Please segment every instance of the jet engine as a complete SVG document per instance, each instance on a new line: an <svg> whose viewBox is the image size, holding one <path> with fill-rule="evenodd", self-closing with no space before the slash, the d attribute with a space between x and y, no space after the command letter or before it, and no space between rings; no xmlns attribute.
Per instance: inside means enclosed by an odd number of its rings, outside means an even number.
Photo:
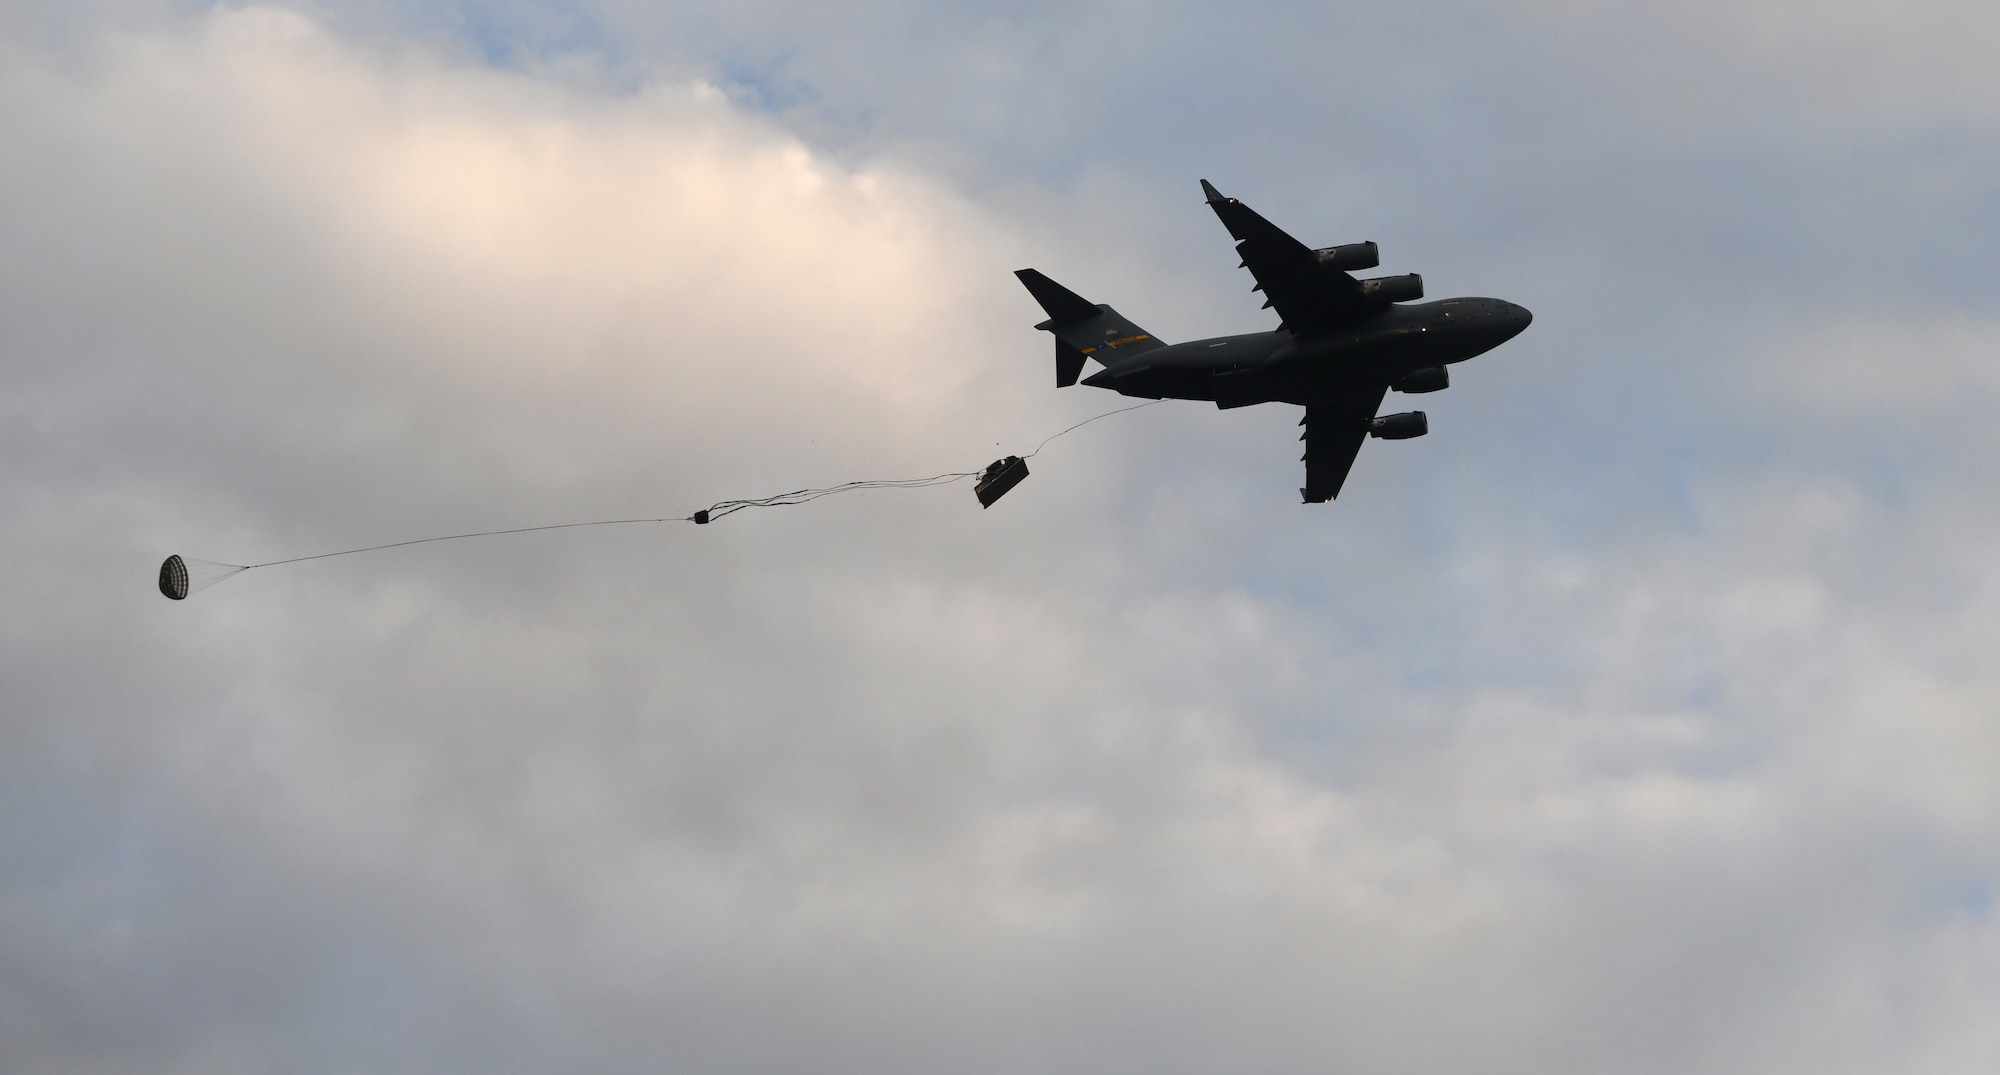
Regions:
<svg viewBox="0 0 2000 1075"><path fill-rule="evenodd" d="M1373 418L1369 423L1368 432L1370 436L1387 440L1410 439L1426 435L1428 431L1426 412L1414 411Z"/></svg>
<svg viewBox="0 0 2000 1075"><path fill-rule="evenodd" d="M1376 243L1372 242L1339 245L1312 251L1321 266L1335 270L1348 271L1373 268L1379 265L1379 249Z"/></svg>
<svg viewBox="0 0 2000 1075"><path fill-rule="evenodd" d="M1387 303L1410 301L1422 298L1424 293L1422 279L1418 273L1409 275L1366 279L1358 281L1361 296L1370 300Z"/></svg>
<svg viewBox="0 0 2000 1075"><path fill-rule="evenodd" d="M1449 387L1448 369L1442 365L1413 371L1391 385L1395 391L1411 394L1419 394L1440 391Z"/></svg>

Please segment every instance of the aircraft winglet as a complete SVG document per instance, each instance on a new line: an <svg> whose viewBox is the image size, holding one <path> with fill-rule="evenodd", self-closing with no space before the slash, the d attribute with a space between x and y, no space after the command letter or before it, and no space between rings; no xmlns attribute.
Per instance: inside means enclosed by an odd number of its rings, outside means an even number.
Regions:
<svg viewBox="0 0 2000 1075"><path fill-rule="evenodd" d="M1224 203L1228 201L1210 182L1201 178L1200 182L1205 195L1205 199L1208 204Z"/></svg>

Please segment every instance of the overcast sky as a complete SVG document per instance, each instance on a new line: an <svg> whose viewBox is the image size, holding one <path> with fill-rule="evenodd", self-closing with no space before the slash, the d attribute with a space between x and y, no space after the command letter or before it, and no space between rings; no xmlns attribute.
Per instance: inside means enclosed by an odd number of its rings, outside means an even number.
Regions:
<svg viewBox="0 0 2000 1075"><path fill-rule="evenodd" d="M497 1072L1210 1073L1960 1073L2000 1068L2000 500L2000 76L2000 8L1985 2L1450 0L1234 4L440 0L213 6L172 0L14 1L0 15L0 658L0 1071L31 1073ZM1429 437L1368 446L1336 504L1301 506L1295 409L1166 404L1096 423L1048 446L1027 482L986 512L965 487L852 495L718 522L572 530L431 545L254 570L174 604L152 586L166 553L246 564L451 532L687 512L722 498L975 468L1122 401L1092 388L1055 389L1042 315L1009 274L1030 264L1170 340L1274 327L1197 188L1204 176L1312 245L1375 239L1387 273L1422 272L1432 295L1498 295L1535 311L1533 328L1424 398Z"/></svg>

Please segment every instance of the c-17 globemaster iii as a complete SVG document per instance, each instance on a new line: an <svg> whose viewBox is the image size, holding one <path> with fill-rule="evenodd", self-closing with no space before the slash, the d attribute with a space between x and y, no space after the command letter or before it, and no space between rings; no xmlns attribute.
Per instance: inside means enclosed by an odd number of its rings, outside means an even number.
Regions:
<svg viewBox="0 0 2000 1075"><path fill-rule="evenodd" d="M1372 242L1311 249L1202 179L1206 200L1237 242L1236 251L1282 322L1276 330L1167 345L1105 305L1091 303L1032 268L1016 274L1050 317L1036 326L1056 336L1057 386L1075 385L1088 359L1105 366L1081 383L1140 398L1212 401L1222 409L1274 402L1304 406L1305 503L1327 502L1337 497L1362 443L1368 438L1409 439L1429 432L1424 411L1376 416L1387 392L1428 393L1448 387L1447 367L1489 351L1523 331L1533 318L1528 309L1499 299L1466 297L1423 303L1422 278L1416 274L1357 280L1350 272L1379 265L1378 247Z"/></svg>

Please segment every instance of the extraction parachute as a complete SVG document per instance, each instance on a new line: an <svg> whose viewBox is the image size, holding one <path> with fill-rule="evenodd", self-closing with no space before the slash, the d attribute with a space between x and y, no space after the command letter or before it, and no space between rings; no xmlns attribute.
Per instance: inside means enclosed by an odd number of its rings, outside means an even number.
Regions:
<svg viewBox="0 0 2000 1075"><path fill-rule="evenodd" d="M184 600L190 594L213 585L254 565L236 565L183 557L175 553L162 562L159 573L159 589L164 596L174 600Z"/></svg>

